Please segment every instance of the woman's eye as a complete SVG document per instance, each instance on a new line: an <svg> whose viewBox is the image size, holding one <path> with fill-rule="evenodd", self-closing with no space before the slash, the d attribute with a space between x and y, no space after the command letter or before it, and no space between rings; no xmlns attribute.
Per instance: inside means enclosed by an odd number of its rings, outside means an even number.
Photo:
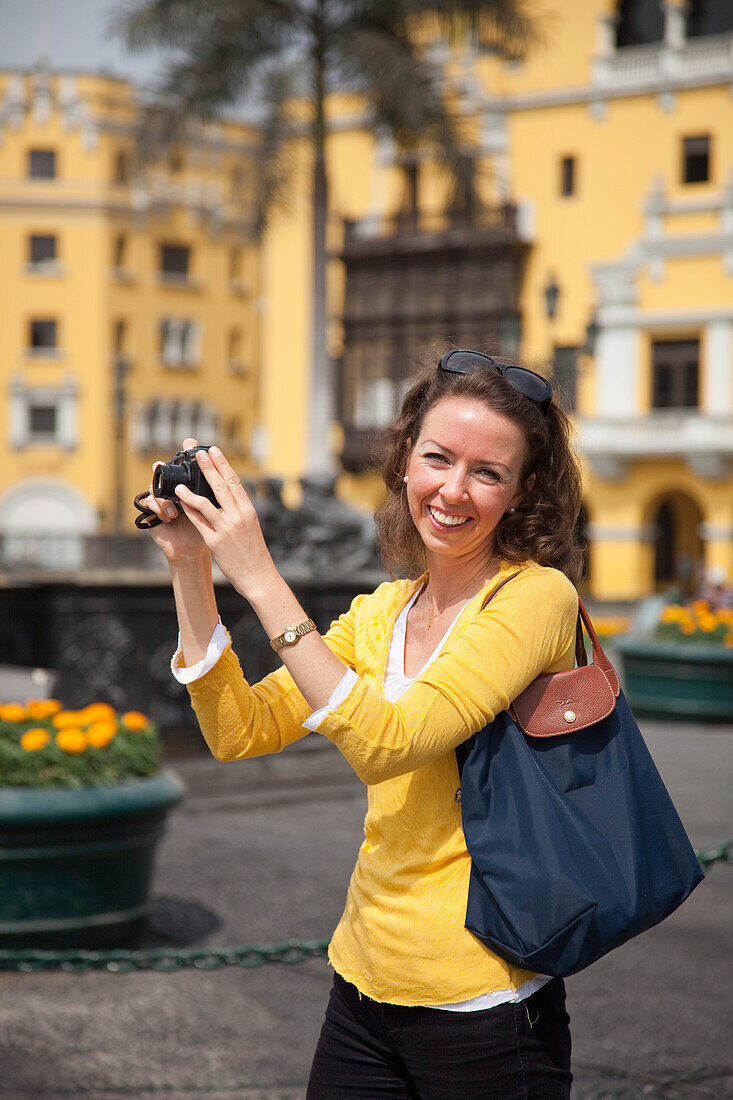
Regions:
<svg viewBox="0 0 733 1100"><path fill-rule="evenodd" d="M481 475L493 480L501 480L498 474L495 470L486 468L479 471Z"/></svg>
<svg viewBox="0 0 733 1100"><path fill-rule="evenodd" d="M446 461L445 456L439 453L429 453L424 456L428 459L434 461Z"/></svg>

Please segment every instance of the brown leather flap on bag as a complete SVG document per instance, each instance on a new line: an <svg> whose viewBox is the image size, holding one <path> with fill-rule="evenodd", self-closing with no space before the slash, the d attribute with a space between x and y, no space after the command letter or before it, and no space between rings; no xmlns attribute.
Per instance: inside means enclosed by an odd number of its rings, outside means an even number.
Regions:
<svg viewBox="0 0 733 1100"><path fill-rule="evenodd" d="M538 676L514 701L508 710L525 734L537 737L557 736L585 728L605 718L613 711L617 698L604 670L595 663L559 673Z"/></svg>

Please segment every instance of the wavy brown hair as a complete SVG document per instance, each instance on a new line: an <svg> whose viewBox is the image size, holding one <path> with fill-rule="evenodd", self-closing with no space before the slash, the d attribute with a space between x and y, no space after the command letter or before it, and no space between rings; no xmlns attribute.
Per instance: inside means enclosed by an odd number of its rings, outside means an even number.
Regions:
<svg viewBox="0 0 733 1100"><path fill-rule="evenodd" d="M446 372L433 365L423 366L404 398L401 412L384 433L377 450L387 495L375 516L382 559L392 576L419 576L427 567L423 545L409 511L403 478L412 444L417 440L427 412L444 397L457 396L475 399L518 425L524 434L527 456L520 476L523 486L532 473L536 479L514 512L503 516L494 532L496 552L504 559L517 563L528 560L560 570L576 585L582 574L582 551L576 527L581 504L581 475L578 461L571 445L572 425L554 396L546 413L539 405L513 388L498 371L489 368L467 375Z"/></svg>

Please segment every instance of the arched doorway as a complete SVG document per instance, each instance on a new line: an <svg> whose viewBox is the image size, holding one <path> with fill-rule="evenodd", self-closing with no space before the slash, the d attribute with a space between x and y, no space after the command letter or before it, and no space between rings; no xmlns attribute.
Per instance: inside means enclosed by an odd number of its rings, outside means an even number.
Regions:
<svg viewBox="0 0 733 1100"><path fill-rule="evenodd" d="M700 578L704 559L704 547L700 532L703 516L700 508L695 500L685 492L672 491L654 499L647 510L647 522L651 529L653 552L653 582L656 590L660 591L673 586L678 587L684 596L693 592Z"/></svg>
<svg viewBox="0 0 733 1100"><path fill-rule="evenodd" d="M83 537L96 533L98 526L96 513L88 501L72 486L58 480L38 478L18 483L0 499L0 530L2 534L2 559L6 566L39 566L51 569L73 569L81 567L83 560Z"/></svg>

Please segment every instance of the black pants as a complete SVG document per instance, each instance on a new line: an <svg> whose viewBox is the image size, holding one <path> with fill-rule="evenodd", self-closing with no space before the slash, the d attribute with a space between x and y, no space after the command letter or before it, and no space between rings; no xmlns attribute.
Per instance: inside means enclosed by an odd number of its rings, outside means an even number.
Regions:
<svg viewBox="0 0 733 1100"><path fill-rule="evenodd" d="M568 1100L571 1083L569 1018L565 1009L565 992L562 980L552 980L529 998L519 1003L506 1003L487 1010L463 1013L378 1003L360 995L356 988L336 974L308 1085L307 1100L354 1100L358 1098L407 1098L419 1100Z"/></svg>

